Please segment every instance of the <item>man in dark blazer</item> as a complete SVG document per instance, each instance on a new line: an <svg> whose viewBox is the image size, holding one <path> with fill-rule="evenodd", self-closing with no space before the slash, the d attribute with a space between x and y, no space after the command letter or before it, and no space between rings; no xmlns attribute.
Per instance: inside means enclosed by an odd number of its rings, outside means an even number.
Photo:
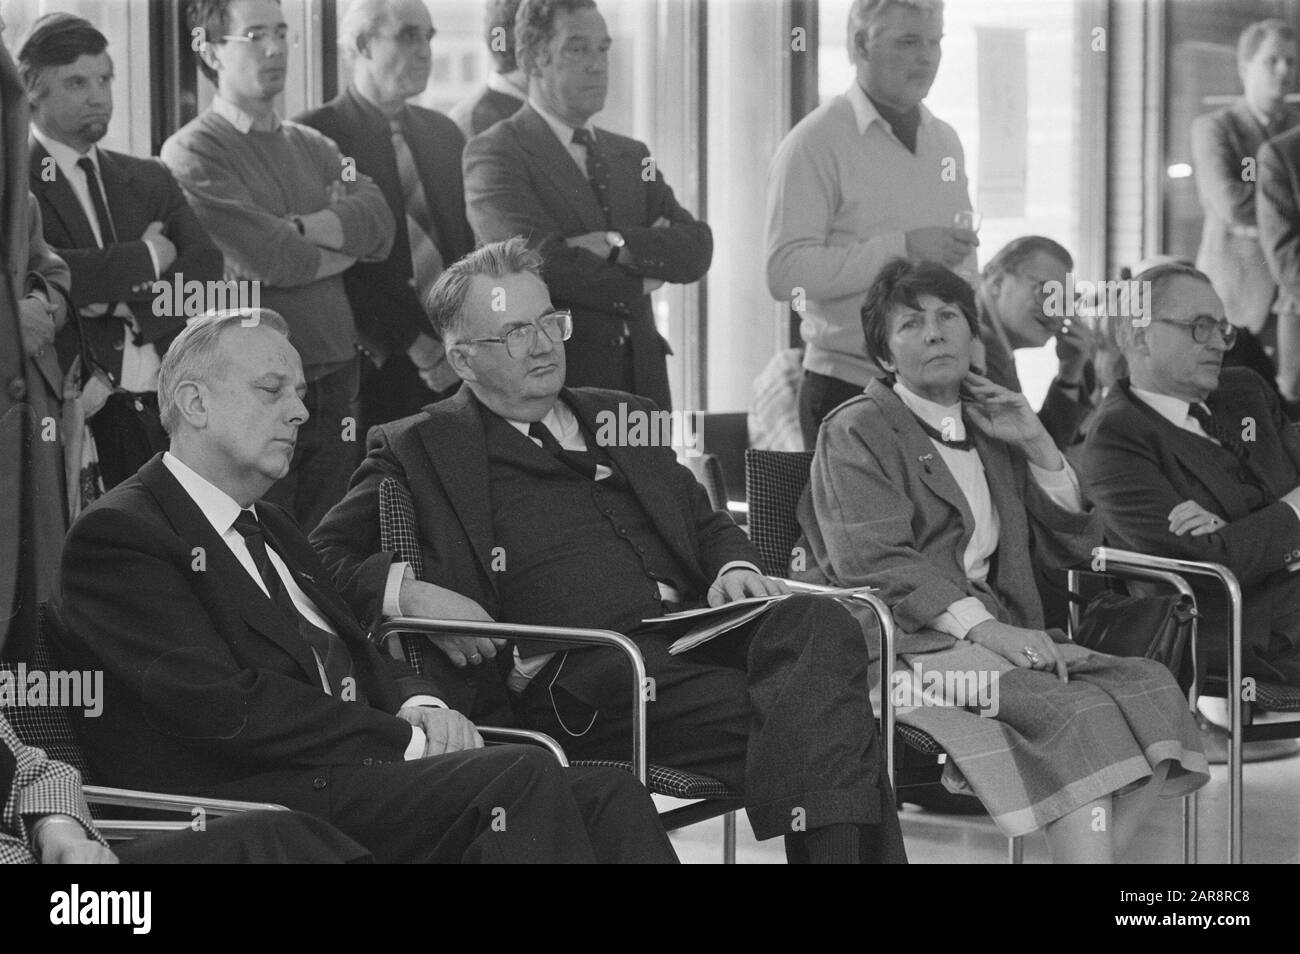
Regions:
<svg viewBox="0 0 1300 954"><path fill-rule="evenodd" d="M72 272L71 296L81 311L85 343L115 391L91 420L106 488L126 478L167 443L157 422L155 373L162 354L185 320L169 294L160 304L153 283L161 281L171 288L176 278L203 283L222 279L222 256L188 206L175 180L160 162L100 149L96 144L105 134L112 115L112 64L105 37L86 20L57 12L37 20L18 54L20 69L32 106L29 186L40 202L46 239L67 262Z"/></svg>
<svg viewBox="0 0 1300 954"><path fill-rule="evenodd" d="M648 707L648 756L651 761L712 776L745 793L749 817L759 839L785 835L791 860L879 861L904 859L889 780L883 778L868 691L869 654L860 624L836 601L796 595L778 603L759 619L684 655L669 654L670 635L646 632L640 622L670 610L785 592L785 584L760 575L757 551L725 513L712 511L704 491L652 423L652 403L624 392L564 387L569 314L555 309L540 275L541 258L518 237L483 247L449 268L430 296L430 314L465 385L456 395L410 418L377 428L349 493L311 536L340 591L363 619L402 614L600 628L630 633L645 657L653 701ZM507 681L530 725L555 735L572 754L595 759L628 757L630 714L625 665L616 653L585 649L561 650L520 640L506 660ZM379 545L379 485L391 476L412 494L424 573L420 580ZM485 684L498 670L487 664L506 644L488 639L435 641L441 653Z"/></svg>
<svg viewBox="0 0 1300 954"><path fill-rule="evenodd" d="M342 275L359 333L371 361L363 362L360 395L362 434L371 426L409 415L429 401L459 386L459 379L447 364L441 344L433 336L421 302L444 265L453 262L474 248L473 234L466 219L461 164L465 140L453 122L443 115L405 102L426 88L431 64L430 39L434 32L426 6L419 0L388 0L379 4L351 3L340 22L341 44L351 62L352 83L341 95L322 107L297 118L335 141L342 153L381 188L398 225L391 254L384 261L355 264ZM430 242L438 254L417 270L413 267L413 236L418 256ZM404 171L397 135L415 163Z"/></svg>
<svg viewBox="0 0 1300 954"><path fill-rule="evenodd" d="M1236 574L1244 591L1244 675L1300 686L1300 575L1292 571L1300 559L1300 426L1285 420L1275 395L1252 370L1220 366L1236 334L1225 320L1223 304L1203 273L1184 265L1163 265L1134 277L1151 283L1151 314L1113 319L1113 329L1128 362L1131 378L1120 382L1104 399L1084 449L1083 464L1087 493L1101 512L1107 541L1111 545L1154 554L1224 564ZM1226 603L1218 584L1197 584L1203 653L1211 671L1222 673L1226 667L1227 626Z"/></svg>
<svg viewBox="0 0 1300 954"><path fill-rule="evenodd" d="M494 68L483 85L474 90L447 113L468 140L518 111L525 103L528 91L527 77L516 61L514 25L520 0L487 0L485 30L487 44Z"/></svg>
<svg viewBox="0 0 1300 954"><path fill-rule="evenodd" d="M160 373L161 412L173 446L85 512L70 531L58 592L56 645L67 665L105 671L102 717L83 721L83 739L97 776L126 787L272 801L325 819L385 861L520 861L671 860L672 854L647 794L626 772L564 772L544 749L503 747L485 750L472 723L443 704L441 687L377 651L330 584L309 544L284 510L259 499L287 471L304 411L305 378L283 318L269 310L241 310L193 320L171 346Z"/></svg>
<svg viewBox="0 0 1300 954"><path fill-rule="evenodd" d="M1244 94L1230 105L1196 117L1191 125L1190 138L1196 185L1204 216L1201 241L1194 264L1208 276L1224 303L1228 319L1258 335L1269 318L1277 287L1261 244L1262 221L1257 221L1257 181L1262 182L1262 172L1254 167L1263 142L1295 125L1300 116L1284 99L1293 88L1300 49L1294 29L1284 20L1265 20L1250 24L1238 38L1238 67Z"/></svg>
<svg viewBox="0 0 1300 954"><path fill-rule="evenodd" d="M592 0L524 0L516 19L516 50L529 78L529 104L474 139L466 149L464 167L469 220L480 242L496 242L521 234L541 250L545 259L545 279L557 305L573 311L574 333L568 351L570 384L629 390L667 408L670 402L666 357L670 349L656 328L650 294L665 282L688 283L702 279L712 261L712 231L678 204L644 144L590 125L590 118L603 108L608 84L609 33Z"/></svg>

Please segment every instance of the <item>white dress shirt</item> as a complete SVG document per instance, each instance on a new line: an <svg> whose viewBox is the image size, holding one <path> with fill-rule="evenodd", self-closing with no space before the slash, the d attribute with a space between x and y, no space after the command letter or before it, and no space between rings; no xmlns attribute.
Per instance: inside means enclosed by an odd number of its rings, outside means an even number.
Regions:
<svg viewBox="0 0 1300 954"><path fill-rule="evenodd" d="M271 598L243 537L233 525L243 509L235 500L168 451L163 455L163 463L200 510L260 590ZM274 547L267 546L270 561L296 608L308 621L319 628L336 635L336 631L328 619L298 585ZM427 737L421 728L412 726L412 738L404 754L406 761L423 757ZM431 696L417 695L406 700L402 707L428 705L446 708L440 701ZM322 688L326 694L332 695L322 661L313 648Z"/></svg>
<svg viewBox="0 0 1300 954"><path fill-rule="evenodd" d="M96 172L99 188L107 210L109 195L103 182L97 146L93 145L83 154L64 144L45 135L40 129L33 125L31 129L33 137L44 147L71 188L87 219L99 248L106 247L85 171L76 164L82 158L90 158ZM113 315L123 320L122 370L120 379L116 384L124 390L138 393L156 391L160 357L152 344L135 345L134 340L140 329L126 303L118 303ZM80 312L85 317L102 317L108 312L109 303L81 303ZM153 266L155 280L161 276L157 253L151 243L145 243Z"/></svg>
<svg viewBox="0 0 1300 954"><path fill-rule="evenodd" d="M572 157L585 178L587 177L587 151L586 147L572 141L575 128L548 110L535 98L530 97L528 103L538 113ZM595 128L588 123L583 126L595 141L597 137Z"/></svg>
<svg viewBox="0 0 1300 954"><path fill-rule="evenodd" d="M1000 543L1000 518L993 504L981 458L974 448L963 451L931 438L943 461L950 471L966 499L974 521L970 540L963 555L963 566L967 579L978 582L987 579L991 559ZM931 427L957 441L965 440L967 434L960 404L946 406L924 399L897 382L893 390L912 412ZM1030 463L1029 468L1032 477L1055 504L1071 512L1082 512L1082 498L1075 472L1062 456L1062 470L1050 471ZM929 623L931 627L958 638L965 638L971 628L994 617L976 597L966 597L951 604L947 610Z"/></svg>

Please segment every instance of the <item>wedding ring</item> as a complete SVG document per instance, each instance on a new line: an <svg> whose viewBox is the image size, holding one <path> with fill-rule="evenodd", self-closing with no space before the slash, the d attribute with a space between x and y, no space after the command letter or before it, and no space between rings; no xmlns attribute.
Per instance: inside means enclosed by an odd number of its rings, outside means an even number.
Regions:
<svg viewBox="0 0 1300 954"><path fill-rule="evenodd" d="M1026 646L1022 651L1029 661L1031 665L1037 665L1039 661L1039 655L1032 647Z"/></svg>

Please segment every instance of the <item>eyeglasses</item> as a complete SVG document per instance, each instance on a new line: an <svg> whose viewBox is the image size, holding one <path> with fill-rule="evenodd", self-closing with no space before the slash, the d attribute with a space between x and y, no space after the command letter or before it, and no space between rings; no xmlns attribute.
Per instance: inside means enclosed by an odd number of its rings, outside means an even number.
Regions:
<svg viewBox="0 0 1300 954"><path fill-rule="evenodd" d="M465 343L469 344L488 343L504 343L508 354L512 359L520 359L530 355L536 345L538 329L542 330L551 342L558 343L569 340L572 334L572 318L571 311L563 309L544 314L533 323L517 326L503 336L468 339Z"/></svg>
<svg viewBox="0 0 1300 954"><path fill-rule="evenodd" d="M1225 319L1217 319L1210 315L1203 314L1197 316L1190 322L1161 317L1153 318L1154 321L1188 328L1194 341L1199 344L1205 344L1209 342L1213 333L1217 330L1223 341L1225 348L1230 349L1234 346L1237 336L1237 328Z"/></svg>
<svg viewBox="0 0 1300 954"><path fill-rule="evenodd" d="M254 46L264 46L272 35L278 44L287 44L289 40L289 26L281 24L272 29L260 27L252 28L241 34L221 35L220 40L247 43Z"/></svg>
<svg viewBox="0 0 1300 954"><path fill-rule="evenodd" d="M417 27L410 26L391 36L381 38L389 40L399 46L410 48L418 48L430 44L437 32L433 27L423 31Z"/></svg>

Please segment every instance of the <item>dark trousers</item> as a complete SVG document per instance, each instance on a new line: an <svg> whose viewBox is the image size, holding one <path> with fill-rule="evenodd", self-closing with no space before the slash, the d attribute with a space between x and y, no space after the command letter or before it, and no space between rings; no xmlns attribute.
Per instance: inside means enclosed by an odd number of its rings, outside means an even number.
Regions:
<svg viewBox="0 0 1300 954"><path fill-rule="evenodd" d="M816 447L818 431L822 422L829 413L841 404L863 392L864 387L836 378L805 370L799 391L799 410L800 424L806 448L812 449Z"/></svg>
<svg viewBox="0 0 1300 954"><path fill-rule="evenodd" d="M296 771L259 776L211 791L213 795L260 799L317 815L369 850L380 863L671 863L677 861L648 793L630 773L613 769L563 769L547 751L535 747L509 745L410 761L336 766L307 773Z"/></svg>
<svg viewBox="0 0 1300 954"><path fill-rule="evenodd" d="M199 831L185 830L145 836L113 848L121 862L131 864L310 864L369 863L372 859L368 851L320 819L297 812L256 811L211 819Z"/></svg>
<svg viewBox="0 0 1300 954"><path fill-rule="evenodd" d="M342 368L308 383L304 401L310 417L299 430L296 449L289 474L274 484L264 498L288 509L304 533L310 533L327 511L345 495L351 475L358 463L358 444L364 444L365 435L356 418L356 402L359 376L358 359L354 359Z"/></svg>
<svg viewBox="0 0 1300 954"><path fill-rule="evenodd" d="M842 823L879 826L882 860L903 860L904 854L891 785L883 775L882 755L869 696L869 657L862 627L843 606L831 599L796 596L779 603L760 619L680 656L668 655L669 639L661 636L637 636L651 682L647 708L647 749L650 762L707 774L744 793L747 813L759 839ZM630 750L630 677L622 657L608 650L574 650L548 664L534 679L522 697L528 722L558 739L571 758L627 758Z"/></svg>
<svg viewBox="0 0 1300 954"><path fill-rule="evenodd" d="M157 396L155 392L137 393L116 392L110 395L105 404L89 421L99 459L100 473L106 490L111 489L132 475L157 453L169 449L169 440L159 421Z"/></svg>
<svg viewBox="0 0 1300 954"><path fill-rule="evenodd" d="M431 391L421 378L418 370L405 353L394 353L378 368L367 356L361 359L359 398L358 463L364 455L365 437L372 427L415 414L425 406L449 396L459 389L459 381L445 392Z"/></svg>

